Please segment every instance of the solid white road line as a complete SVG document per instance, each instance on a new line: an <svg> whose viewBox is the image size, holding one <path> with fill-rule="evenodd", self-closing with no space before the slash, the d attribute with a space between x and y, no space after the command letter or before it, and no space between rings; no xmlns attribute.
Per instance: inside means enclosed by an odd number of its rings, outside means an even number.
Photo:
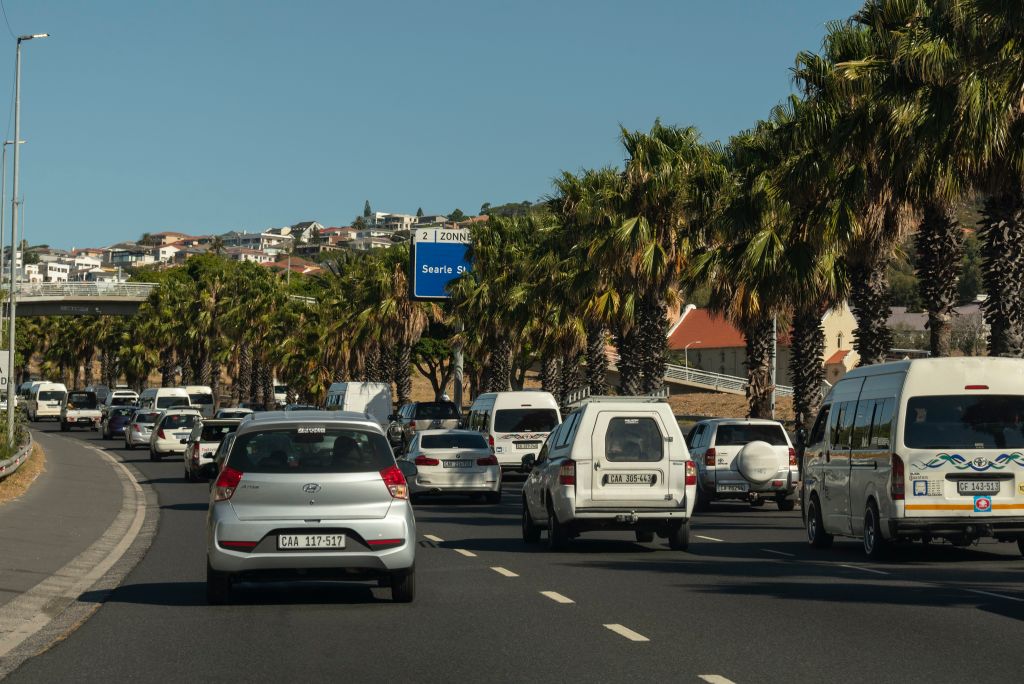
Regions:
<svg viewBox="0 0 1024 684"><path fill-rule="evenodd" d="M563 595L553 591L541 591L540 593L544 596L558 603L565 604L570 604L574 603L574 601Z"/></svg>
<svg viewBox="0 0 1024 684"><path fill-rule="evenodd" d="M464 549L456 548L454 551L464 556L469 557L476 557L476 554L470 551Z"/></svg>
<svg viewBox="0 0 1024 684"><path fill-rule="evenodd" d="M649 642L648 638L620 624L605 624L604 627L622 636L631 641L638 642Z"/></svg>
<svg viewBox="0 0 1024 684"><path fill-rule="evenodd" d="M519 577L519 575L503 567L491 567L492 570L503 576L508 577Z"/></svg>
<svg viewBox="0 0 1024 684"><path fill-rule="evenodd" d="M965 589L965 591L976 594L1007 600L1018 602L1024 602L1024 599L1016 597L995 593L979 590L969 589Z"/></svg>
<svg viewBox="0 0 1024 684"><path fill-rule="evenodd" d="M841 568L842 567L859 570L866 572L882 575L890 575L891 573L870 568L863 567L854 565L845 564L841 564Z"/></svg>
<svg viewBox="0 0 1024 684"><path fill-rule="evenodd" d="M711 684L735 684L733 681L723 676L715 674L707 674L703 675L698 675L700 679Z"/></svg>
<svg viewBox="0 0 1024 684"><path fill-rule="evenodd" d="M428 534L424 534L424 538L428 540L436 543L440 543L444 541L444 540L439 537L432 535Z"/></svg>
<svg viewBox="0 0 1024 684"><path fill-rule="evenodd" d="M723 542L724 540L717 538L707 536L699 535L695 535L696 538L710 541L719 542Z"/></svg>
<svg viewBox="0 0 1024 684"><path fill-rule="evenodd" d="M764 548L760 549L765 552L774 554L787 557L795 557L795 554L775 550L771 549Z"/></svg>

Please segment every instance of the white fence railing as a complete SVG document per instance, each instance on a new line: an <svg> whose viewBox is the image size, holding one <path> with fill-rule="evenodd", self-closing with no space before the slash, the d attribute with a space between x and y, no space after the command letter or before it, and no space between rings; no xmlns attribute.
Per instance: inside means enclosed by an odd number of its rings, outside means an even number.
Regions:
<svg viewBox="0 0 1024 684"><path fill-rule="evenodd" d="M677 365L666 364L665 379L704 386L713 389L741 392L745 391L747 384L747 378L711 372ZM793 388L789 386L776 385L776 396L792 396ZM615 354L609 354L609 360L612 366L616 366L619 356Z"/></svg>
<svg viewBox="0 0 1024 684"><path fill-rule="evenodd" d="M26 461L31 453L33 442L30 433L26 443L21 446L11 458L4 460L0 460L0 481L11 475Z"/></svg>
<svg viewBox="0 0 1024 684"><path fill-rule="evenodd" d="M143 300L158 286L154 283L124 283L102 282L45 282L41 283L16 283L16 293L19 298L95 297L100 298L118 297ZM7 287L2 291L6 293Z"/></svg>

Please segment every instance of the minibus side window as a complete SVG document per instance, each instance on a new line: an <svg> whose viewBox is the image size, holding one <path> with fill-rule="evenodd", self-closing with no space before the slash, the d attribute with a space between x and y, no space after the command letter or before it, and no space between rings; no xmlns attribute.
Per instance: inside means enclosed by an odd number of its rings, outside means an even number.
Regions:
<svg viewBox="0 0 1024 684"><path fill-rule="evenodd" d="M847 406L847 402L836 405L830 417L829 424L829 443L832 448L840 448L840 434L839 436L841 422Z"/></svg>
<svg viewBox="0 0 1024 684"><path fill-rule="evenodd" d="M822 445L825 440L825 431L829 421L830 405L824 405L821 409L817 419L812 429L809 441L809 445Z"/></svg>
<svg viewBox="0 0 1024 684"><path fill-rule="evenodd" d="M862 400L857 404L856 416L851 437L851 449L867 449L871 447L869 442L871 430L872 422L878 406L881 402L876 400Z"/></svg>
<svg viewBox="0 0 1024 684"><path fill-rule="evenodd" d="M891 433L895 402L894 398L890 398L883 401L879 401L876 409L869 441L871 448L882 448L889 449L891 442Z"/></svg>
<svg viewBox="0 0 1024 684"><path fill-rule="evenodd" d="M837 423L837 427L833 432L834 437L832 445L834 449L846 450L850 449L850 439L855 415L856 405L856 401L849 401L842 404Z"/></svg>

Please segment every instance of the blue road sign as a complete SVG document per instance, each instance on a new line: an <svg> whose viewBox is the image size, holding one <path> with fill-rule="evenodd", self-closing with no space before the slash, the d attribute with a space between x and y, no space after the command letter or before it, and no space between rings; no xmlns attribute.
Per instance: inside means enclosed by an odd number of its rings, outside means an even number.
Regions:
<svg viewBox="0 0 1024 684"><path fill-rule="evenodd" d="M411 255L410 281L411 295L413 299L446 299L450 297L446 290L448 284L470 270L472 264L465 258L470 239L468 229L421 228L414 231Z"/></svg>

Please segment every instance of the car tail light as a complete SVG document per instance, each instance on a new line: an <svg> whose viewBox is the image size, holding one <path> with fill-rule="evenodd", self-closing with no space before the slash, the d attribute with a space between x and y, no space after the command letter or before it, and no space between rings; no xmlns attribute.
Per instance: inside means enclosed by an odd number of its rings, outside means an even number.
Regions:
<svg viewBox="0 0 1024 684"><path fill-rule="evenodd" d="M232 541L218 540L218 544L223 548L241 551L250 551L258 545L258 542L254 541Z"/></svg>
<svg viewBox="0 0 1024 684"><path fill-rule="evenodd" d="M891 455L891 498L894 500L904 500L905 496L904 464L902 458L895 454Z"/></svg>
<svg viewBox="0 0 1024 684"><path fill-rule="evenodd" d="M796 455L795 448L790 447L788 451L789 457L789 464L791 467L795 467L798 465Z"/></svg>
<svg viewBox="0 0 1024 684"><path fill-rule="evenodd" d="M161 439L165 439L165 435L164 430L160 428L157 433L158 438Z"/></svg>
<svg viewBox="0 0 1024 684"><path fill-rule="evenodd" d="M411 420L409 424L409 428L412 430L415 430L416 428L416 422L415 420Z"/></svg>
<svg viewBox="0 0 1024 684"><path fill-rule="evenodd" d="M133 423L132 428L134 432L141 433L141 429L139 425L138 424L134 424Z"/></svg>
<svg viewBox="0 0 1024 684"><path fill-rule="evenodd" d="M420 466L435 466L440 464L439 460L422 455L418 455L414 460L415 465Z"/></svg>
<svg viewBox="0 0 1024 684"><path fill-rule="evenodd" d="M697 485L697 470L696 463L691 460L687 460L685 466L685 485Z"/></svg>
<svg viewBox="0 0 1024 684"><path fill-rule="evenodd" d="M986 385L966 385L964 390L987 390L990 388Z"/></svg>
<svg viewBox="0 0 1024 684"><path fill-rule="evenodd" d="M572 460L566 460L561 466L559 472L559 485L570 485L575 486L576 482L576 462Z"/></svg>
<svg viewBox="0 0 1024 684"><path fill-rule="evenodd" d="M704 462L705 466L716 466L716 451L713 447L707 449L704 456Z"/></svg>
<svg viewBox="0 0 1024 684"><path fill-rule="evenodd" d="M489 456L477 459L477 465L484 466L495 466L500 465L495 455L492 452Z"/></svg>
<svg viewBox="0 0 1024 684"><path fill-rule="evenodd" d="M402 472L397 465L392 465L387 468L381 470L380 474L392 497L398 499L408 499L408 486L405 478Z"/></svg>
<svg viewBox="0 0 1024 684"><path fill-rule="evenodd" d="M214 486L215 496L215 501L222 501L231 499L239 483L243 476L242 472L228 466L225 466L220 473Z"/></svg>
<svg viewBox="0 0 1024 684"><path fill-rule="evenodd" d="M402 545L404 543L404 539L373 539L366 541L367 545L374 549L380 550L381 549L395 547Z"/></svg>

